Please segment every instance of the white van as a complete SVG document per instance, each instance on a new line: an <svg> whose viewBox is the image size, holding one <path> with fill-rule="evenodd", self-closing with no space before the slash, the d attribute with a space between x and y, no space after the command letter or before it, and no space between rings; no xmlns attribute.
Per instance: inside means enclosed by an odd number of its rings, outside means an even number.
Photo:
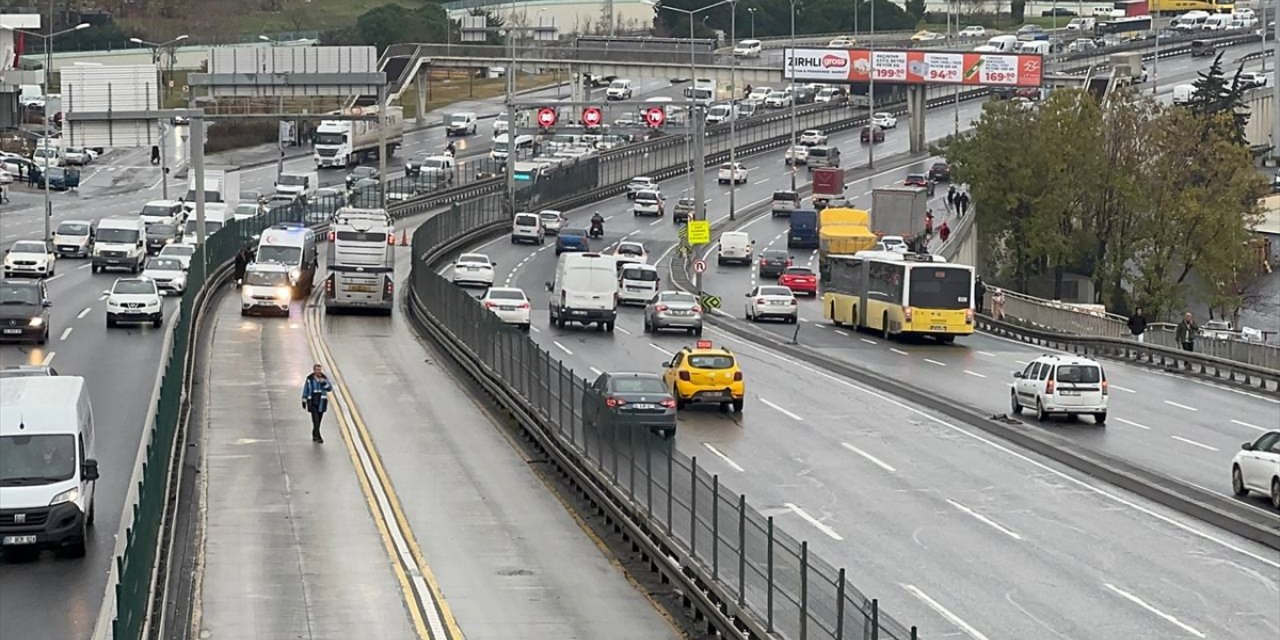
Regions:
<svg viewBox="0 0 1280 640"><path fill-rule="evenodd" d="M5 517L0 517L0 548L8 550L53 548L73 557L81 557L86 553L88 531L94 522L94 495L99 472L95 454L94 424L89 394L83 377L53 375L0 378L0 489L0 503Z"/></svg>
<svg viewBox="0 0 1280 640"><path fill-rule="evenodd" d="M254 259L255 263L274 263L283 265L289 268L289 278L295 297L305 297L311 293L318 264L317 238L314 231L299 223L279 223L264 230L259 240L259 244Z"/></svg>
<svg viewBox="0 0 1280 640"><path fill-rule="evenodd" d="M705 123L709 125L725 122L732 118L734 109L732 103L722 103L711 106L706 115L705 119Z"/></svg>
<svg viewBox="0 0 1280 640"><path fill-rule="evenodd" d="M1025 41L1019 43L1018 53L1023 54L1032 54L1049 55L1051 48L1051 42L1041 40L1039 41Z"/></svg>
<svg viewBox="0 0 1280 640"><path fill-rule="evenodd" d="M510 153L510 137L506 132L494 138L490 155L493 160L505 161L508 157ZM515 146L517 157L523 153L531 153L534 145L534 139L531 135L517 134L515 137Z"/></svg>
<svg viewBox="0 0 1280 640"><path fill-rule="evenodd" d="M233 212L227 209L226 205L218 203L206 203L204 215L204 229L206 237L222 229L233 216ZM198 220L195 210L193 208L188 214L187 220L184 229L183 243L193 245L198 244L197 224Z"/></svg>
<svg viewBox="0 0 1280 640"><path fill-rule="evenodd" d="M1053 413L1071 416L1085 414L1092 415L1095 423L1101 426L1105 423L1108 411L1108 381L1103 367L1095 360L1066 354L1041 356L1027 365L1024 370L1013 372L1014 381L1011 391L1011 411L1016 416L1026 409L1034 411L1038 421L1044 421Z"/></svg>
<svg viewBox="0 0 1280 640"><path fill-rule="evenodd" d="M631 98L633 94L633 89L632 82L628 79L615 79L610 84L606 90L606 100L626 100Z"/></svg>
<svg viewBox="0 0 1280 640"><path fill-rule="evenodd" d="M1009 53L1017 50L1019 39L1014 35L1000 35L989 39L986 46L991 48L992 51L1005 52Z"/></svg>
<svg viewBox="0 0 1280 640"><path fill-rule="evenodd" d="M1208 17L1200 27L1206 31L1225 31L1233 28L1233 21L1236 19L1230 14L1215 14Z"/></svg>
<svg viewBox="0 0 1280 640"><path fill-rule="evenodd" d="M645 305L657 295L660 283L660 278L657 268L651 265L630 263L622 267L619 274L619 304L634 304Z"/></svg>
<svg viewBox="0 0 1280 640"><path fill-rule="evenodd" d="M719 250L717 260L717 264L721 265L732 262L750 265L753 259L753 242L747 232L725 232L721 234L719 241Z"/></svg>
<svg viewBox="0 0 1280 640"><path fill-rule="evenodd" d="M145 227L142 217L113 217L100 220L94 237L94 245L91 264L93 273L101 272L108 268L116 268L129 269L133 274L141 271L146 257L145 238Z"/></svg>
<svg viewBox="0 0 1280 640"><path fill-rule="evenodd" d="M511 243L529 242L540 245L544 243L546 233L539 215L531 212L519 212L514 217L511 236Z"/></svg>
<svg viewBox="0 0 1280 640"><path fill-rule="evenodd" d="M457 112L449 115L446 121L446 136L458 135L460 136L473 135L477 132L478 118L475 112Z"/></svg>
<svg viewBox="0 0 1280 640"><path fill-rule="evenodd" d="M560 255L554 281L545 283L550 294L550 323L558 328L563 328L567 322L578 322L585 326L594 323L604 331L612 333L615 325L619 295L616 262L615 257L593 252L579 253L564 253Z"/></svg>
<svg viewBox="0 0 1280 640"><path fill-rule="evenodd" d="M1184 105L1190 103L1195 92L1195 86L1191 84L1180 84L1173 87L1172 98L1173 105Z"/></svg>
<svg viewBox="0 0 1280 640"><path fill-rule="evenodd" d="M146 203L139 214L145 225L160 224L181 225L185 218L186 214L183 202L174 200L154 200Z"/></svg>

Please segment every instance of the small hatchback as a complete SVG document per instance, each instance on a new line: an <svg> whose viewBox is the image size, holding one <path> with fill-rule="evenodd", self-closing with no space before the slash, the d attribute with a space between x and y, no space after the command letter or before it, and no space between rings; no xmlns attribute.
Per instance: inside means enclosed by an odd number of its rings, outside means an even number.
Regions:
<svg viewBox="0 0 1280 640"><path fill-rule="evenodd" d="M1107 416L1109 389L1105 371L1098 362L1084 358L1066 355L1044 355L1029 363L1024 370L1014 372L1014 382L1011 391L1011 408L1014 415L1020 414L1024 408L1034 409L1038 421L1046 421L1051 414L1062 414L1073 418L1082 414L1092 415L1096 424L1103 425Z"/></svg>

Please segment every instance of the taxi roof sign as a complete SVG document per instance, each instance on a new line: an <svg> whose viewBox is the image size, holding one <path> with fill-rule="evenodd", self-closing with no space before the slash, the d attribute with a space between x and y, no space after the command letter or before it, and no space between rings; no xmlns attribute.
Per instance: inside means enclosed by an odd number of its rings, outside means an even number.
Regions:
<svg viewBox="0 0 1280 640"><path fill-rule="evenodd" d="M696 343L696 348L701 349L709 349L713 348L713 342L710 340L698 340Z"/></svg>

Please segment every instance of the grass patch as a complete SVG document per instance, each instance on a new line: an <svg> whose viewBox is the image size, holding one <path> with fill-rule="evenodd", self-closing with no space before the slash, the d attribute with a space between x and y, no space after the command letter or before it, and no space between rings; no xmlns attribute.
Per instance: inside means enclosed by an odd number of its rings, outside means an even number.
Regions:
<svg viewBox="0 0 1280 640"><path fill-rule="evenodd" d="M433 74L430 83L427 110L439 109L461 101L484 99L504 95L506 83L505 78L471 78L466 74L461 72L449 73L443 71ZM517 91L550 85L557 81L556 74L543 74L535 75L517 74ZM417 89L414 85L407 88L399 99L407 118L416 113ZM568 74L561 74L561 79L567 79Z"/></svg>
<svg viewBox="0 0 1280 640"><path fill-rule="evenodd" d="M325 31L354 26L357 18L371 9L388 4L399 4L407 8L416 8L426 4L424 0L174 0L180 7L174 18L164 18L157 14L123 18L119 20L123 30L138 29L150 35L182 33L200 34L203 39L212 39L224 42L236 42L262 34L311 31ZM278 11L272 10L274 5L279 7Z"/></svg>

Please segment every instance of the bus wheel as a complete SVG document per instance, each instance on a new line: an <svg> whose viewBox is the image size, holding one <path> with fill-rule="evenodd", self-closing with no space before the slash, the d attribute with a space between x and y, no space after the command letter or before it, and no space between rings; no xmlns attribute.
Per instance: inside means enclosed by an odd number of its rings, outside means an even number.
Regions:
<svg viewBox="0 0 1280 640"><path fill-rule="evenodd" d="M950 344L954 343L955 339L955 335L944 335L937 337L938 341L944 344Z"/></svg>
<svg viewBox="0 0 1280 640"><path fill-rule="evenodd" d="M888 316L886 311L882 316L882 335L883 339L888 340L892 340L892 334L890 328Z"/></svg>
<svg viewBox="0 0 1280 640"><path fill-rule="evenodd" d="M838 318L836 311L836 305L834 300L830 302L829 311L829 316L835 326L843 326L843 322Z"/></svg>

